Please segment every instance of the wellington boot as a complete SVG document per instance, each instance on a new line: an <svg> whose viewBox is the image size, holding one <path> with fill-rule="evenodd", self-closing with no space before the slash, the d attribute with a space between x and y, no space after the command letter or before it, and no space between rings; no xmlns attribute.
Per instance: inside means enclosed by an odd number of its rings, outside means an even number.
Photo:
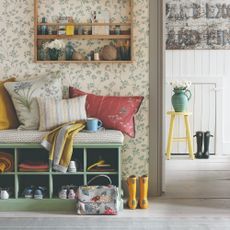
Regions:
<svg viewBox="0 0 230 230"><path fill-rule="evenodd" d="M136 194L136 188L137 180L136 176L132 175L133 176L130 176L127 180L128 189L129 193L128 206L130 209L136 209L137 205Z"/></svg>
<svg viewBox="0 0 230 230"><path fill-rule="evenodd" d="M205 133L204 131L204 151L202 157L204 159L208 159L210 154L209 151L210 137L212 137L214 136L210 134L210 131L206 131Z"/></svg>
<svg viewBox="0 0 230 230"><path fill-rule="evenodd" d="M140 194L139 205L141 209L147 209L148 207L148 176L146 175L144 175L139 178L140 188Z"/></svg>
<svg viewBox="0 0 230 230"><path fill-rule="evenodd" d="M192 137L196 137L197 145L197 154L196 152L195 156L197 159L202 159L203 157L202 148L204 136L203 138L203 133L202 131L198 131L195 133L197 134Z"/></svg>

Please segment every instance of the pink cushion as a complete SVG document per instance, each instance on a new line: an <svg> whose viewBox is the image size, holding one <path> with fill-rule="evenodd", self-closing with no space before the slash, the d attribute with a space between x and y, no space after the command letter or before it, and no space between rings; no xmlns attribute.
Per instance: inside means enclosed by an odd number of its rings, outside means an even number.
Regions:
<svg viewBox="0 0 230 230"><path fill-rule="evenodd" d="M87 117L95 117L99 119L103 122L103 127L110 129L114 129L119 130L124 133L131 137L135 137L135 129L134 116L138 111L144 97L140 96L99 96L81 91L76 88L70 87L69 90L70 96L71 98L80 96L87 95L86 104Z"/></svg>

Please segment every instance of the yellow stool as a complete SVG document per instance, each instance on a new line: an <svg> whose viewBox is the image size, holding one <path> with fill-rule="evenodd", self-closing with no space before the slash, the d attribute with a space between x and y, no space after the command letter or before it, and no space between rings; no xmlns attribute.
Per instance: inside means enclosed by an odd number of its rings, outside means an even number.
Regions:
<svg viewBox="0 0 230 230"><path fill-rule="evenodd" d="M171 116L170 123L168 138L167 147L167 153L166 151L167 156L167 160L170 160L171 156L172 145L172 141L174 141L178 142L183 141L187 142L188 146L189 154L191 159L193 160L194 158L193 147L191 135L189 121L188 116L191 115L192 115L192 113L184 112L175 112L171 111L166 114ZM173 132L175 120L176 115L177 116L184 116L184 119L186 131L186 137L180 137L174 138L173 136Z"/></svg>

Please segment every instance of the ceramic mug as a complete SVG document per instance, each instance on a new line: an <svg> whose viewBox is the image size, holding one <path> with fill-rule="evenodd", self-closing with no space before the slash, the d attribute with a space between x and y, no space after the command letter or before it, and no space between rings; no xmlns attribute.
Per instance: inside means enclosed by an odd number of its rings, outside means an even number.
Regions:
<svg viewBox="0 0 230 230"><path fill-rule="evenodd" d="M88 118L87 121L87 130L91 132L95 132L100 128L102 127L102 121L96 118Z"/></svg>

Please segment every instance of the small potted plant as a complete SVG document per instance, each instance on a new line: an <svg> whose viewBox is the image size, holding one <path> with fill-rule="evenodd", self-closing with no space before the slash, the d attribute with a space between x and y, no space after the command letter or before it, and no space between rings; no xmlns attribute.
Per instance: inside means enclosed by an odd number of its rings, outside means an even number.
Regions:
<svg viewBox="0 0 230 230"><path fill-rule="evenodd" d="M175 111L176 112L183 112L187 110L189 100L190 100L192 95L190 90L189 89L191 85L191 83L190 81L178 80L174 80L176 81L171 81L170 84L173 88L174 94L172 97L172 104Z"/></svg>
<svg viewBox="0 0 230 230"><path fill-rule="evenodd" d="M65 44L63 40L60 40L56 39L56 40L49 42L45 44L44 45L45 49L48 49L48 53L50 58L50 60L58 60L59 57L61 53L61 51L65 49Z"/></svg>

